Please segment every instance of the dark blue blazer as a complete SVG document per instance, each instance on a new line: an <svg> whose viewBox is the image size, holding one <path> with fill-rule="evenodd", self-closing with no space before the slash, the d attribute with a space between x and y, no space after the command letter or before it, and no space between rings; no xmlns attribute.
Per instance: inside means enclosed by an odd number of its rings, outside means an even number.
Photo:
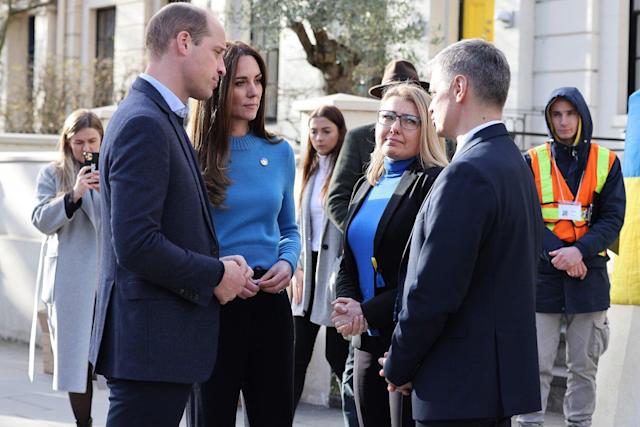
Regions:
<svg viewBox="0 0 640 427"><path fill-rule="evenodd" d="M137 78L128 96L119 106L109 123L101 149L100 164L103 226L101 236L101 269L90 352L90 359L98 373L121 379L191 383L207 380L213 369L218 341L219 303L212 293L225 271L218 258L218 245L210 214L206 190L196 162L195 154L179 118L171 111L159 92L143 79Z"/></svg>
<svg viewBox="0 0 640 427"><path fill-rule="evenodd" d="M388 358L384 368L386 377L394 384L413 383L412 403L414 419L421 421L503 417L540 410L540 404L535 317L535 285L538 256L541 247L542 223L537 194L531 173L503 124L496 124L483 129L461 149L452 162L439 176L418 215L414 226L402 296L402 303Z"/></svg>

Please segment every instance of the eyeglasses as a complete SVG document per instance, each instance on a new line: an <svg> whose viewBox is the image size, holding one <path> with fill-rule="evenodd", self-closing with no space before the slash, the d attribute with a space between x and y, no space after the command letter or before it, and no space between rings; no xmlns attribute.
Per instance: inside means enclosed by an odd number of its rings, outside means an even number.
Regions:
<svg viewBox="0 0 640 427"><path fill-rule="evenodd" d="M421 122L420 118L413 115L405 114L397 114L395 111L381 110L378 113L378 123L386 127L391 127L399 118L401 127L406 130L417 130Z"/></svg>

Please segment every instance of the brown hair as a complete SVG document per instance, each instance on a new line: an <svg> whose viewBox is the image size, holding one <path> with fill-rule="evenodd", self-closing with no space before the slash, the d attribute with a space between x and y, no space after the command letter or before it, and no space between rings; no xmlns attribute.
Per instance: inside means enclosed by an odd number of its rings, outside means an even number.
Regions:
<svg viewBox="0 0 640 427"><path fill-rule="evenodd" d="M159 58L167 51L171 40L175 38L180 32L185 31L189 33L195 45L198 45L205 36L209 35L210 31L209 26L209 13L206 9L186 3L181 2L179 3L172 3L165 6L152 16L147 27L145 44L152 57Z"/></svg>
<svg viewBox="0 0 640 427"><path fill-rule="evenodd" d="M333 172L338 155L342 147L347 130L343 115L337 107L327 105L320 107L313 111L309 117L309 124L313 118L323 117L336 125L338 132L338 140L336 145L329 155L330 167L328 174L322 188L321 193L323 201L325 200L328 190L329 183ZM299 198L299 205L301 206L304 191L311 177L318 170L319 162L317 152L311 142L310 136L308 133L306 147L307 145L306 153L302 169L302 180Z"/></svg>
<svg viewBox="0 0 640 427"><path fill-rule="evenodd" d="M238 41L227 43L224 57L224 61L227 72L220 82L219 86L215 89L211 98L205 101L198 101L193 120L192 133L192 138L197 154L199 164L202 170L210 201L217 207L221 206L226 197L226 188L232 183L225 172L230 153L231 107L232 94L238 61L241 56L252 56L256 61L262 75L261 83L263 90L256 118L249 123L250 132L273 143L278 143L283 140L271 134L265 129L265 91L267 84L267 72L265 63L260 54L252 47L244 43Z"/></svg>
<svg viewBox="0 0 640 427"><path fill-rule="evenodd" d="M384 94L382 101L395 97L398 97L402 99L413 103L418 111L419 117L421 121L420 128L420 139L418 159L423 168L434 166L446 166L448 162L446 155L444 140L438 137L429 113L428 108L431 99L425 90L415 84L403 83L388 88ZM371 185L375 185L384 172L384 156L381 141L376 141L375 148L371 155L371 160L366 172L367 180Z"/></svg>
<svg viewBox="0 0 640 427"><path fill-rule="evenodd" d="M61 130L59 141L57 146L58 154L58 159L54 162L60 182L60 186L58 189L59 195L72 190L76 180L77 175L81 166L79 162L74 158L70 145L70 138L78 132L86 128L92 128L98 131L101 141L104 135L103 127L99 118L92 112L86 109L79 109L74 111L67 117Z"/></svg>

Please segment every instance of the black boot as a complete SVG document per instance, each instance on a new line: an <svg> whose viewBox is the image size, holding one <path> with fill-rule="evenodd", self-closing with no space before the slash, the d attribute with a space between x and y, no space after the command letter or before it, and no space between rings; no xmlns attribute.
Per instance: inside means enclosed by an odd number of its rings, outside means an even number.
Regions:
<svg viewBox="0 0 640 427"><path fill-rule="evenodd" d="M87 423L83 423L76 421L76 426L79 427L92 427L92 418L90 418L85 422Z"/></svg>

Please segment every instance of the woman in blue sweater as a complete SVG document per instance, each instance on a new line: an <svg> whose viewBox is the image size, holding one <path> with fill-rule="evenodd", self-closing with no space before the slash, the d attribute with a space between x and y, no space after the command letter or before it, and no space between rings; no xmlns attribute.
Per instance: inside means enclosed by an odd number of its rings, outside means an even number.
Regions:
<svg viewBox="0 0 640 427"><path fill-rule="evenodd" d="M355 349L354 372L354 392L360 427L412 426L413 422L408 399L403 399L399 392L389 393L384 378L379 376L380 366L377 361L388 350L394 326L394 307L401 283L398 283L402 254L409 238L415 218L430 188L447 161L443 142L437 138L428 110L430 99L427 93L417 85L405 83L390 87L382 98L376 126L376 143L366 175L356 184L347 215L344 254L336 285L337 293L332 319L339 332L346 336L352 336Z"/></svg>
<svg viewBox="0 0 640 427"><path fill-rule="evenodd" d="M286 288L289 284L300 253L300 238L295 218L293 188L295 172L294 153L286 141L265 131L265 101L263 94L267 84L266 67L259 53L243 42L228 43L224 59L227 73L210 100L200 103L197 109L193 138L213 209L213 218L220 247L220 255L241 254L254 271L254 279L235 300L221 307L219 349L214 370L209 380L199 385L194 396L197 409L192 425L234 427L239 394L242 390L249 422L253 426L291 426L293 417L293 323Z"/></svg>

